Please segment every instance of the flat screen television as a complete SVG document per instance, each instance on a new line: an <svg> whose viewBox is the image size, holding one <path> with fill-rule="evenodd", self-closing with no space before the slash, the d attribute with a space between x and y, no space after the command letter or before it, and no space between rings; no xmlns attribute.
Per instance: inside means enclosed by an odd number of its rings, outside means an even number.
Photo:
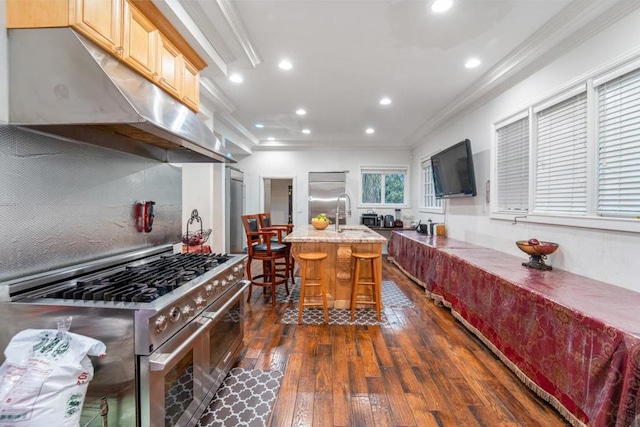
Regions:
<svg viewBox="0 0 640 427"><path fill-rule="evenodd" d="M435 191L435 197L439 199L446 198L470 197L477 196L470 139L466 139L432 156L431 160Z"/></svg>

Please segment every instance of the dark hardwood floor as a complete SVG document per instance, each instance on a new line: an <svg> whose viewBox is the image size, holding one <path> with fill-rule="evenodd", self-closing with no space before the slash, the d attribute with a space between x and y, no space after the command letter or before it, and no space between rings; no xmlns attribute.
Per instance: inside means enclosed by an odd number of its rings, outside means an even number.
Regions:
<svg viewBox="0 0 640 427"><path fill-rule="evenodd" d="M390 323L386 326L290 325L279 324L279 316L290 304L282 302L273 307L260 289L256 289L247 310L245 349L236 366L249 369L282 370L285 374L271 418L270 426L569 426L553 408L533 393L476 338L451 315L448 309L438 306L424 294L423 288L411 281L396 267L385 260L383 264L383 279L394 281L415 306L383 309Z"/></svg>

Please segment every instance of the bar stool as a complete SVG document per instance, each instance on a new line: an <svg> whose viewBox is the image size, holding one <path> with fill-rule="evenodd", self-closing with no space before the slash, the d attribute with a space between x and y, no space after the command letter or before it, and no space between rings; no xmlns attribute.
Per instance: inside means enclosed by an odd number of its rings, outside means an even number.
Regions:
<svg viewBox="0 0 640 427"><path fill-rule="evenodd" d="M381 322L381 310L382 306L381 295L381 279L378 275L378 271L375 264L381 260L381 254L377 253L365 252L358 253L354 252L350 255L355 259L355 263L351 299L351 319L353 322L355 315L356 303L374 305L377 313L377 320ZM361 286L371 286L371 301L357 301L358 292ZM362 262L370 262L371 273L371 277L363 278L360 277Z"/></svg>
<svg viewBox="0 0 640 427"><path fill-rule="evenodd" d="M324 261L327 257L327 253L317 252L311 252L309 253L299 253L299 259L301 266L300 304L298 319L298 324L301 324L302 320L303 311L305 307L322 306L324 311L324 317L325 323L329 323L326 289L326 284L324 274ZM322 302L305 302L306 287L318 287L322 297ZM311 263L315 263L318 273L318 277L314 278L308 277L308 270Z"/></svg>

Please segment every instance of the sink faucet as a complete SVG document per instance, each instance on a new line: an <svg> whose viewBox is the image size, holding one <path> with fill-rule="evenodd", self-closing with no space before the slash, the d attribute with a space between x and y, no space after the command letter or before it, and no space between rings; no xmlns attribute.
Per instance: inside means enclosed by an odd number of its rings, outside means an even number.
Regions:
<svg viewBox="0 0 640 427"><path fill-rule="evenodd" d="M345 210L344 214L348 216L349 217L351 217L351 200L348 194L346 193L342 193L337 197L336 216L335 220L336 228L336 232L340 233L340 232L344 231L339 228L340 212L340 202L341 198L345 197L347 204L346 202Z"/></svg>

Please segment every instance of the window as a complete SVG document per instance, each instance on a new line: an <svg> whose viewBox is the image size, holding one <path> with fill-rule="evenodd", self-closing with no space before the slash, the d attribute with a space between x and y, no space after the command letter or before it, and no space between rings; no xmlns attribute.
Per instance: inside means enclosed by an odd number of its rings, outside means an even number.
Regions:
<svg viewBox="0 0 640 427"><path fill-rule="evenodd" d="M603 216L626 216L637 217L640 213L640 70L636 70L604 83L597 87L598 111L597 135L598 141L597 152L598 157L597 188L597 214Z"/></svg>
<svg viewBox="0 0 640 427"><path fill-rule="evenodd" d="M570 98L555 104L536 113L536 137L537 147L536 152L535 193L534 212L545 213L563 213L586 214L587 206L587 142L586 138L587 128L586 118L587 114L587 102L586 91Z"/></svg>
<svg viewBox="0 0 640 427"><path fill-rule="evenodd" d="M640 59L610 68L606 75L595 74L552 98L529 107L527 111L495 125L494 166L492 173L496 195L492 201L492 216L513 219L519 212L525 213L528 221L614 230L640 232L640 126Z"/></svg>
<svg viewBox="0 0 640 427"><path fill-rule="evenodd" d="M504 211L527 212L528 208L529 154L529 120L526 116L518 120L500 127L496 131L497 140L496 151L498 210Z"/></svg>
<svg viewBox="0 0 640 427"><path fill-rule="evenodd" d="M380 167L376 168L368 167L361 168L361 203L365 205L407 205L407 167Z"/></svg>
<svg viewBox="0 0 640 427"><path fill-rule="evenodd" d="M442 210L442 199L436 199L435 194L435 188L433 178L433 174L431 162L430 158L421 163L423 186L422 197L423 195L422 204L423 208L431 209Z"/></svg>

